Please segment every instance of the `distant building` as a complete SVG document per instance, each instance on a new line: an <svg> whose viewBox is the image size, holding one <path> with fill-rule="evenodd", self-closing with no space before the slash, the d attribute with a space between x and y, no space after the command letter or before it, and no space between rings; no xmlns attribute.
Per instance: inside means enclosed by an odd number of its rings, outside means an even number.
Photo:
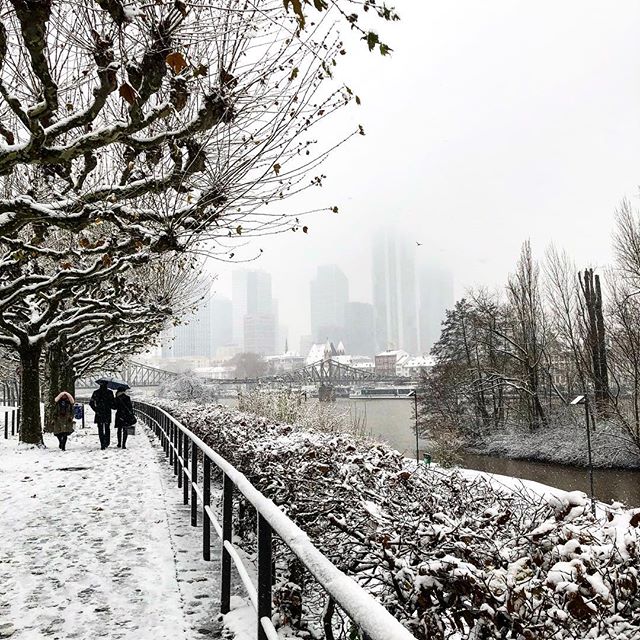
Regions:
<svg viewBox="0 0 640 640"><path fill-rule="evenodd" d="M401 367L409 358L409 354L403 350L388 350L383 352L376 354L374 361L375 361L375 374L383 376L400 376Z"/></svg>
<svg viewBox="0 0 640 640"><path fill-rule="evenodd" d="M393 231L378 233L374 240L373 253L373 295L375 314L376 340L378 349L402 349L412 353L418 353L418 322L416 298L415 261L415 244L397 236Z"/></svg>
<svg viewBox="0 0 640 640"><path fill-rule="evenodd" d="M264 356L276 353L276 337L277 329L275 316L272 314L248 314L244 316L244 343L243 350L246 352L259 354Z"/></svg>
<svg viewBox="0 0 640 640"><path fill-rule="evenodd" d="M373 358L362 356L353 356L352 358L351 365L352 367L373 373L375 369L375 363Z"/></svg>
<svg viewBox="0 0 640 640"><path fill-rule="evenodd" d="M167 331L163 340L162 353L163 358L212 358L213 352L211 308L208 303L201 305L186 324L176 326Z"/></svg>
<svg viewBox="0 0 640 640"><path fill-rule="evenodd" d="M272 296L271 275L263 271L236 270L232 275L232 331L233 343L238 345L242 351L271 355L276 353L276 345L278 328L277 313L277 306Z"/></svg>
<svg viewBox="0 0 640 640"><path fill-rule="evenodd" d="M427 372L435 365L435 359L431 356L413 356L415 357L410 357L401 362L396 368L398 375L402 377L419 378L423 372Z"/></svg>
<svg viewBox="0 0 640 640"><path fill-rule="evenodd" d="M345 317L345 306L348 301L348 280L340 268L335 265L318 266L316 277L310 282L310 309L312 338L317 341L328 340L336 342L344 337Z"/></svg>
<svg viewBox="0 0 640 640"><path fill-rule="evenodd" d="M451 309L454 303L453 280L451 272L444 268L433 265L425 265L420 268L419 275L419 305L420 351L424 354L428 354L435 343L439 339L441 332L441 325L445 317L447 309Z"/></svg>
<svg viewBox="0 0 640 640"><path fill-rule="evenodd" d="M331 349L327 347L326 343L314 343L309 350L305 359L305 364L312 364L320 361L325 360L331 357L332 353Z"/></svg>
<svg viewBox="0 0 640 640"><path fill-rule="evenodd" d="M217 365L219 366L205 367L199 367L194 369L193 371L196 376L208 379L219 380L231 380L235 379L235 366L229 366Z"/></svg>
<svg viewBox="0 0 640 640"><path fill-rule="evenodd" d="M345 335L346 351L352 355L359 355L372 356L376 350L376 344L374 320L374 308L372 304L357 302L348 302L345 306Z"/></svg>
<svg viewBox="0 0 640 640"><path fill-rule="evenodd" d="M305 366L305 357L295 353L285 353L285 354L266 357L265 359L268 365L268 375L276 375L282 373L292 372Z"/></svg>
<svg viewBox="0 0 640 640"><path fill-rule="evenodd" d="M216 357L216 353L219 348L233 345L232 303L229 299L221 297L215 297L210 301L212 328L211 333L213 357Z"/></svg>

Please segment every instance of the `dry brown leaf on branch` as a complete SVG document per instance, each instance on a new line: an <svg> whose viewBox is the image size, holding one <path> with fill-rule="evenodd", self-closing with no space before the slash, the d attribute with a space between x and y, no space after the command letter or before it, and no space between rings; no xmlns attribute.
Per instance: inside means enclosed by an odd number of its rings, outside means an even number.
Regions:
<svg viewBox="0 0 640 640"><path fill-rule="evenodd" d="M133 87L127 83L123 83L119 88L119 93L122 98L132 105L136 103L138 95Z"/></svg>
<svg viewBox="0 0 640 640"><path fill-rule="evenodd" d="M184 57L181 53L177 52L172 52L167 55L165 59L166 63L172 70L174 74L178 74L188 66Z"/></svg>

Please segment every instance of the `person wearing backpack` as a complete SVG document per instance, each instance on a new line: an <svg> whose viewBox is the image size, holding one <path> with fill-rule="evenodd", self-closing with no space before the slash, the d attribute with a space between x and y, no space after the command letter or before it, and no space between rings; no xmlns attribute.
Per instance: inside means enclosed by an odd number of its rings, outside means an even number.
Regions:
<svg viewBox="0 0 640 640"><path fill-rule="evenodd" d="M74 432L73 423L73 418L74 398L67 391L62 391L56 397L54 402L55 404L49 424L45 427L44 431L53 433L57 438L59 442L59 447L62 451L66 451L67 436Z"/></svg>
<svg viewBox="0 0 640 640"><path fill-rule="evenodd" d="M134 425L137 420L133 411L131 400L124 390L121 389L116 392L115 403L116 414L115 419L115 425L117 429L117 445L119 448L126 449L126 443L128 435L128 427Z"/></svg>
<svg viewBox="0 0 640 640"><path fill-rule="evenodd" d="M111 411L114 407L114 397L112 391L108 389L108 382L100 380L98 389L93 392L89 404L95 415L94 422L97 424L99 437L102 451L110 445L110 435Z"/></svg>

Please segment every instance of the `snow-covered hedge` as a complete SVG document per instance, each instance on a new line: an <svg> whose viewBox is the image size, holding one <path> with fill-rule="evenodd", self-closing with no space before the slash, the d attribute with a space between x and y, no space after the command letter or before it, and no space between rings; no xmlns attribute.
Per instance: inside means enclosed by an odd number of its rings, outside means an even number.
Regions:
<svg viewBox="0 0 640 640"><path fill-rule="evenodd" d="M240 411L271 420L295 425L305 431L329 433L347 433L358 438L366 438L365 427L365 420L351 407L345 408L334 403L321 403L314 399L309 399L297 392L289 390L272 390L265 392L255 390L238 395L238 407Z"/></svg>
<svg viewBox="0 0 640 640"><path fill-rule="evenodd" d="M206 385L203 380L191 372L185 372L180 374L175 378L159 387L157 393L158 397L169 400L182 401L191 401L201 403L208 403L217 401L217 390L213 387Z"/></svg>
<svg viewBox="0 0 640 640"><path fill-rule="evenodd" d="M163 403L164 407L247 476L258 489L277 503L330 559L370 591L418 638L508 638L541 639L610 638L636 640L640 637L640 596L638 585L640 562L640 509L629 510L618 504L607 508L607 517L598 521L591 515L585 494L557 491L557 497L544 500L534 495L498 488L482 477L467 479L457 472L415 466L387 446L360 443L348 436L305 432L285 424L276 424L220 406ZM299 567L290 557L289 574L282 576L288 608L282 609L290 624L298 618L286 596L304 581ZM317 590L301 584L305 604L319 612ZM241 508L238 533L249 517ZM324 637L319 629L309 629L306 637Z"/></svg>

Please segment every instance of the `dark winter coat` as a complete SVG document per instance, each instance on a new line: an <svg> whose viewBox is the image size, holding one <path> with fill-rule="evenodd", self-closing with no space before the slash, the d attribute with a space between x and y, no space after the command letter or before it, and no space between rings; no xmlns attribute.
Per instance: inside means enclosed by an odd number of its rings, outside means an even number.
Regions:
<svg viewBox="0 0 640 640"><path fill-rule="evenodd" d="M56 398L55 404L52 410L49 423L45 427L44 432L50 432L54 434L70 434L74 432L73 423L73 417L74 401L72 396L66 392L61 392Z"/></svg>
<svg viewBox="0 0 640 640"><path fill-rule="evenodd" d="M114 407L115 401L113 394L113 392L105 388L98 388L92 395L89 404L95 414L94 423L109 424L111 423L111 411Z"/></svg>
<svg viewBox="0 0 640 640"><path fill-rule="evenodd" d="M116 396L115 401L116 416L115 417L115 426L118 428L126 427L135 423L135 417L131 401L131 400L127 394L123 393Z"/></svg>

